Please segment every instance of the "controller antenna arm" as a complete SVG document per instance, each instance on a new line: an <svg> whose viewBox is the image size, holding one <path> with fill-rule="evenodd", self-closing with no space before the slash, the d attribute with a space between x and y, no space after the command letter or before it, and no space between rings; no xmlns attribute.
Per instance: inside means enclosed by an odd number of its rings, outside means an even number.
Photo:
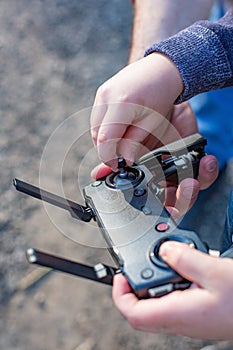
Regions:
<svg viewBox="0 0 233 350"><path fill-rule="evenodd" d="M49 203L61 208L69 211L72 217L73 217L80 220L85 222L89 222L93 217L94 220L94 215L91 210L90 208L81 205L52 193L44 190L15 178L13 181L13 184L17 190L33 197Z"/></svg>

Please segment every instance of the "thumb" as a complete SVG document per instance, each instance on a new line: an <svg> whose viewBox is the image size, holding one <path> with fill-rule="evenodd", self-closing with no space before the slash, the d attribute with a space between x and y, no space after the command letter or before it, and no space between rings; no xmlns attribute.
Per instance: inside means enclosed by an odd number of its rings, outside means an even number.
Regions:
<svg viewBox="0 0 233 350"><path fill-rule="evenodd" d="M191 282L195 283L201 287L205 287L209 284L209 280L212 280L211 276L214 276L215 272L216 260L217 259L190 247L186 244L174 241L164 242L161 246L159 253L163 260L173 269L183 277Z"/></svg>

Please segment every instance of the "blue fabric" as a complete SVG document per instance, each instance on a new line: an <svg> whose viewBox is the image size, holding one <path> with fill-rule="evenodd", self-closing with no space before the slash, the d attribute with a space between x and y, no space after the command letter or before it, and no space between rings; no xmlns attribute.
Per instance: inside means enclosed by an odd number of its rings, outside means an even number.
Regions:
<svg viewBox="0 0 233 350"><path fill-rule="evenodd" d="M212 91L198 95L190 100L191 105L197 118L198 125L200 133L205 136L208 142L206 149L207 153L216 156L218 160L220 169L222 169L231 158L233 158L233 95L233 88L225 88L227 89ZM212 21L216 21L224 15L226 9L222 0L217 0L214 5L211 12L210 19Z"/></svg>
<svg viewBox="0 0 233 350"><path fill-rule="evenodd" d="M215 155L218 160L220 169L222 169L229 160L229 159L233 158L233 124L232 120L233 116L233 87L225 88L225 89L207 92L196 96L190 100L191 105L197 118L198 125L200 133L207 138L208 142L206 149L207 153ZM220 249L223 257L229 257L233 258L233 189L229 198L229 199L226 217L225 228L222 236ZM225 9L222 1L220 0L214 4L210 18L211 21L216 21L224 15Z"/></svg>
<svg viewBox="0 0 233 350"><path fill-rule="evenodd" d="M233 158L233 88L225 88L225 89L213 91L201 94L191 99L190 102L196 116L200 133L207 138L207 143L206 152L216 156L218 160L220 169L222 169L231 158Z"/></svg>
<svg viewBox="0 0 233 350"><path fill-rule="evenodd" d="M221 250L222 256L228 256L232 257L233 248L233 189L232 191L229 200L226 218L225 229L222 238Z"/></svg>

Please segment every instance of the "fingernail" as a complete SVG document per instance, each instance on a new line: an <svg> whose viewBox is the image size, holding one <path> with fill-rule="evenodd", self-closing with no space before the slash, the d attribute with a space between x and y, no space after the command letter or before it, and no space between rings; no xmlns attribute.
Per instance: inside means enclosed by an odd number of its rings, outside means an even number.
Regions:
<svg viewBox="0 0 233 350"><path fill-rule="evenodd" d="M211 173L216 171L216 170L218 166L217 161L213 160L209 161L206 165L206 170Z"/></svg>
<svg viewBox="0 0 233 350"><path fill-rule="evenodd" d="M171 252L174 248L174 242L167 241L169 242L164 242L161 246L159 250L159 254L163 260L167 260Z"/></svg>
<svg viewBox="0 0 233 350"><path fill-rule="evenodd" d="M135 159L133 155L130 155L126 157L127 161L127 165L130 166L134 163Z"/></svg>

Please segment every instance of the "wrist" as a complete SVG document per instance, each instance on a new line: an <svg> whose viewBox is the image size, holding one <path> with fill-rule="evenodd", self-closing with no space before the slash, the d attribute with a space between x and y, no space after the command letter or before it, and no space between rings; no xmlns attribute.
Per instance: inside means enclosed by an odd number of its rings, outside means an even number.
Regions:
<svg viewBox="0 0 233 350"><path fill-rule="evenodd" d="M184 87L182 78L178 68L172 60L167 56L161 53L155 52L144 58L149 61L150 73L152 77L152 81L154 81L154 91L155 97L160 103L164 108L171 107L183 91ZM166 111L157 111L163 113Z"/></svg>

